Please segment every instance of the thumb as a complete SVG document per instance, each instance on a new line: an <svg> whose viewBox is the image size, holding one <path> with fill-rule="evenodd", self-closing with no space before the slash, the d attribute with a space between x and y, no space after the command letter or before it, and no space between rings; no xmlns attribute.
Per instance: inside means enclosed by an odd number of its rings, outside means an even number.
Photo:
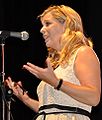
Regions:
<svg viewBox="0 0 102 120"><path fill-rule="evenodd" d="M53 70L49 57L48 59L47 57L46 61L47 67L52 70Z"/></svg>

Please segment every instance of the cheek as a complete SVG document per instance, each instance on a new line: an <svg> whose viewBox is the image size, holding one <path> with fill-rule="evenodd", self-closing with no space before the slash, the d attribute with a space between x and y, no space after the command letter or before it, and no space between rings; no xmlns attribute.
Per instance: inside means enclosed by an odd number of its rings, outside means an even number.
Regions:
<svg viewBox="0 0 102 120"><path fill-rule="evenodd" d="M61 30L56 30L55 35L56 40L59 42L61 38L62 34Z"/></svg>
<svg viewBox="0 0 102 120"><path fill-rule="evenodd" d="M60 44L61 35L56 33L57 34L53 34L50 41L49 40L50 44L50 45L55 46Z"/></svg>
<svg viewBox="0 0 102 120"><path fill-rule="evenodd" d="M56 37L57 39L60 38L61 34L62 36L62 32L61 28L56 28L53 30L52 30L51 34L52 32L52 37Z"/></svg>

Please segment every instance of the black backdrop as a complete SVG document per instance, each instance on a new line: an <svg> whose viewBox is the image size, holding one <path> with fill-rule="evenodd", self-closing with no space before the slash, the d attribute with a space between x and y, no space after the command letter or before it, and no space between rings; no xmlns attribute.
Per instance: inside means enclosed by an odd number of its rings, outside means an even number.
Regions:
<svg viewBox="0 0 102 120"><path fill-rule="evenodd" d="M39 30L41 26L40 21L36 19L39 14L42 13L45 8L52 4L64 4L70 6L76 10L81 16L83 21L85 32L88 36L92 37L92 38L94 42L94 48L101 62L101 56L102 52L101 45L101 32L100 30L102 26L101 23L102 20L101 15L101 8L102 10L101 3L91 0L90 1L84 0L50 0L52 1L46 0L7 0L0 0L0 30L17 31L21 32L26 30L29 34L29 38L27 41L23 41L18 38L16 38L10 37L5 40L5 44L4 48L5 52L5 62L4 66L5 74L5 79L7 76L11 76L14 81L18 81L21 80L23 85L25 89L29 91L29 94L32 98L37 99L36 89L38 84L39 84L40 80L30 74L22 69L23 64L24 64L28 61L29 61L39 66L43 66L47 53L46 48ZM11 103L11 112L14 119L15 120L32 120L36 113L31 110L27 107L20 101L14 96L12 97L15 99L15 103L13 100ZM102 99L97 107L93 107L92 111L92 115L95 120L101 120L102 104ZM2 51L0 46L1 55L0 64L0 72L2 72ZM2 105L0 101L0 111L2 117Z"/></svg>

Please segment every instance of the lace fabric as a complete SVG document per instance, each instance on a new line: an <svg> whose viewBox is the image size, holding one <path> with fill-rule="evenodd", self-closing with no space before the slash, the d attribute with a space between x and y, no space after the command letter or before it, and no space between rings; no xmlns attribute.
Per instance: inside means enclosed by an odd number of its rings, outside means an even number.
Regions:
<svg viewBox="0 0 102 120"><path fill-rule="evenodd" d="M44 105L53 104L66 105L70 106L77 107L84 109L90 112L91 112L91 106L84 104L78 101L77 101L71 97L61 91L59 91L53 88L54 87L48 84L43 81L42 80L37 89L37 92L40 104L39 103L39 107ZM57 67L54 71L56 75L58 78L62 78L64 81L68 81L75 84L80 85L80 83L76 76L75 76L73 68L75 59L80 48L73 54L73 55L70 59L68 66L64 68L60 66ZM72 114L68 113L70 114L51 115L47 115L46 120L52 120L50 119L55 120L89 120L89 118L85 116L77 114L78 115ZM57 111L57 112L61 111L55 108L51 109L45 110L45 112L52 112ZM43 120L43 115L42 115L40 116L39 116L37 120ZM76 117L73 117L74 116Z"/></svg>

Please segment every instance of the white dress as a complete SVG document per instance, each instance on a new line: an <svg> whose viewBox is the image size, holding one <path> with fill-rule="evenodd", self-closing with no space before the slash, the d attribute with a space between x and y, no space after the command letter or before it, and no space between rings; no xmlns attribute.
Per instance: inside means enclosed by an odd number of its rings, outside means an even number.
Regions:
<svg viewBox="0 0 102 120"><path fill-rule="evenodd" d="M59 90L59 91L53 88L54 87L48 84L43 81L41 81L37 89L37 92L39 100L39 107L45 105L52 104L56 104L60 105L69 106L78 107L88 111L91 112L91 108L92 106L87 105L83 103L79 102L66 94ZM80 83L76 76L75 76L73 68L75 59L79 49L76 52L71 58L67 67L64 68L60 66L58 67L54 70L55 73L58 78L62 78L64 81L68 81L74 84L80 85ZM68 113L67 114L61 113L63 114L53 114L47 115L45 120L90 120L89 117L88 117L84 115ZM43 110L47 113L48 112L52 112L57 111L57 112L61 111L61 110L54 108L49 109ZM39 117L37 117L37 120L43 120L44 116L45 115L39 115Z"/></svg>

